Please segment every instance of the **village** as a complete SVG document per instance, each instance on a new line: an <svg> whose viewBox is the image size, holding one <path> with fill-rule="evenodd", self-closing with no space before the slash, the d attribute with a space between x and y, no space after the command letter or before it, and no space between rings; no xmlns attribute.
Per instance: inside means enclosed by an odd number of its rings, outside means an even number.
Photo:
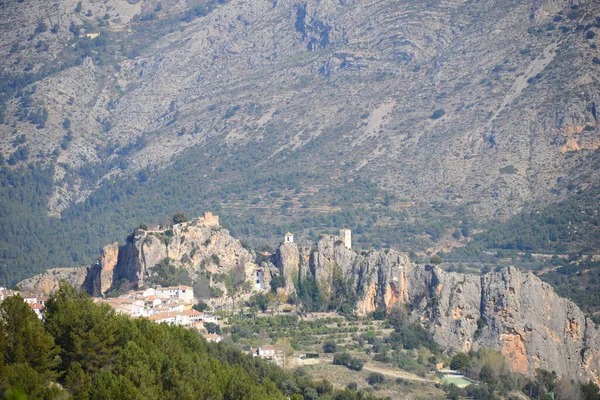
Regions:
<svg viewBox="0 0 600 400"><path fill-rule="evenodd" d="M107 304L117 313L127 315L133 318L145 318L156 323L165 323L171 325L181 326L197 330L207 341L218 343L222 341L222 335L213 332L217 326L221 327L222 323L213 313L194 310L194 292L192 287L183 285L164 287L159 286L142 290L130 292L114 298L92 298L96 304ZM14 290L0 287L0 302L11 296L20 296L36 315L39 319L43 319L43 312L48 296L43 294L26 291ZM250 355L272 361L283 367L285 355L273 345L263 345L248 350ZM220 328L216 329L220 333Z"/></svg>
<svg viewBox="0 0 600 400"><path fill-rule="evenodd" d="M118 291L94 294L92 298L95 303L108 305L118 314L134 319L146 319L155 323L172 325L194 330L208 342L219 343L223 341L235 345L248 355L266 360L286 369L302 367L319 374L325 374L334 381L341 379L335 375L344 363L335 359L336 353L340 353L361 365L353 370L364 379L370 374L381 373L427 386L441 381L432 372L436 368L443 377L459 387L464 387L471 383L455 371L442 370L443 364L417 366L411 373L393 368L390 373L389 365L382 369L369 354L370 347L365 345L385 347L386 336L394 331L384 320L369 319L362 321L347 318L335 312L303 312L302 307L298 308L295 295L289 298L284 287L272 288L270 279L266 279L265 266L252 264L247 270L243 284L237 281L239 293L233 288L223 287L220 293L226 292L228 296L207 297L195 292L194 287L182 284L180 280L172 281L173 286L161 285L157 282L147 282L127 292ZM158 225L142 226L135 231L141 242L149 242L148 238L159 237L170 229L176 234L208 228L211 232L217 232L220 227L218 216L207 211L204 216L172 224L166 227ZM33 289L20 291L0 288L0 301L9 296L20 295L41 320L44 316L43 311L48 297L46 292L36 293ZM347 249L352 249L352 230L340 229L337 235L320 235L328 242ZM283 234L282 249L293 250L297 247L293 232ZM363 356L355 357L348 354L358 354ZM229 295L231 289L237 296Z"/></svg>
<svg viewBox="0 0 600 400"><path fill-rule="evenodd" d="M223 331L227 332L231 327L231 317L235 310L242 315L245 309L241 302L237 308L234 301L230 307L227 316L227 306L222 298L205 299L206 302L195 297L194 288L186 285L163 286L157 284L126 292L117 296L93 295L92 299L97 304L106 304L119 314L126 315L133 319L144 318L156 323L164 323L196 330L206 341L218 343L223 340ZM271 344L272 340L266 339L261 342L242 346L243 350L253 357L259 357L273 362L283 367L295 359L296 364L305 358L303 353L286 352L282 347ZM49 293L45 291L7 289L0 287L0 302L8 297L17 295L22 297L39 319L43 319L43 312ZM186 230L193 227L205 227L219 229L219 216L207 212L202 216L189 220L171 224L168 228ZM254 317L260 316L292 314L295 308L281 300L283 291L279 289L267 308L263 313L254 313ZM247 282L251 289L250 293L262 293L267 299L268 285L266 281L262 267L256 267L251 274L252 279ZM145 237L149 235L159 235L165 233L165 227L158 225L144 226L135 230L135 234ZM330 236L339 241L348 249L352 248L351 229L340 229L339 236ZM283 238L283 245L294 245L294 234L288 231Z"/></svg>

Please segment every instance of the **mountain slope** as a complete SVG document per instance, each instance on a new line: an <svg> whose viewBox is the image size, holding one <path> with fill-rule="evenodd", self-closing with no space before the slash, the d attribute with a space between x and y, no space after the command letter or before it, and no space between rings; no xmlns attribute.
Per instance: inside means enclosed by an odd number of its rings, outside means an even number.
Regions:
<svg viewBox="0 0 600 400"><path fill-rule="evenodd" d="M273 2L85 1L76 13L77 2L64 0L52 5L33 1L3 3L0 13L5 24L0 49L4 85L1 89L4 125L0 125L0 151L10 168L38 161L52 166L53 182L47 204L49 215L69 220L74 215L101 220L126 217L126 222L163 218L177 209L203 210L213 202L233 217L254 215L259 224L280 220L297 224L308 215L350 211L365 214L380 204L389 214L389 231L404 218L413 219L418 234L433 230L426 225L463 212L476 219L507 218L525 208L567 198L570 191L597 184L598 140L597 120L599 53L596 45L600 10L594 1L572 6L569 1L431 2L426 5L403 2L355 0L336 3L312 1L300 4L289 0ZM157 192L174 174L191 196L212 194L209 200L185 198L172 191ZM150 211L133 210L138 185L146 188ZM101 232L98 247L125 232ZM118 194L113 182L132 182L132 189ZM114 216L114 205L129 203ZM386 242L386 236L380 232L375 241ZM57 230L68 236L66 224ZM355 224L372 225L368 218ZM422 216L433 208L437 215Z"/></svg>

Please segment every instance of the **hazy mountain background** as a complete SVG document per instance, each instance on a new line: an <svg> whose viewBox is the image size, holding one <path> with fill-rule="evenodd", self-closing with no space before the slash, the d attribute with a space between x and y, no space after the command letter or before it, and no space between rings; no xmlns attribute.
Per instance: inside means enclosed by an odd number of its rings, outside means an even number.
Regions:
<svg viewBox="0 0 600 400"><path fill-rule="evenodd" d="M443 259L458 262L534 264L532 254L573 254L572 259L597 253L600 236L598 225L600 138L598 129L600 4L593 1L392 1L352 0L299 2L284 0L179 1L84 1L0 0L0 116L0 284L11 284L47 268L91 263L104 244L122 239L136 224L166 221L178 209L192 215L208 210L220 214L225 227L254 245L273 245L289 229L302 241L334 228L352 227L357 247L388 246L425 255L457 248ZM555 267L566 263L555 256Z"/></svg>

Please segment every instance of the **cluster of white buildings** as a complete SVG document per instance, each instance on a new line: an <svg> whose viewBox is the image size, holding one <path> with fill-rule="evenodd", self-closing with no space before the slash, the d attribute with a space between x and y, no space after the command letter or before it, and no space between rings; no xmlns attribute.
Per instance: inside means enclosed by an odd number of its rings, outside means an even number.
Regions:
<svg viewBox="0 0 600 400"><path fill-rule="evenodd" d="M20 291L12 290L0 287L0 302L8 297L17 295L23 298L23 299L36 314L38 318L42 319L42 312L45 306L45 303L48 297L42 294L26 291Z"/></svg>
<svg viewBox="0 0 600 400"><path fill-rule="evenodd" d="M193 309L194 299L192 287L181 285L178 286L150 288L142 291L130 292L119 297L106 299L94 298L95 303L105 303L109 305L118 313L129 315L133 318L139 318L143 317L158 323L164 322L169 324L190 327L203 331L205 323L217 323L216 317L209 313L201 312ZM41 320L47 296L27 291L19 291L7 289L0 287L0 302L8 297L18 295L27 303ZM221 336L214 334L205 334L204 336L208 341L221 342Z"/></svg>
<svg viewBox="0 0 600 400"><path fill-rule="evenodd" d="M108 304L118 313L125 314L135 318L145 317L152 321L160 323L164 322L170 324L174 325L194 327L200 329L204 329L204 323L216 323L217 319L211 314L198 311L193 309L193 288L188 286L180 285L178 286L149 288L141 291L133 291L115 298L101 299L96 299L96 301Z"/></svg>

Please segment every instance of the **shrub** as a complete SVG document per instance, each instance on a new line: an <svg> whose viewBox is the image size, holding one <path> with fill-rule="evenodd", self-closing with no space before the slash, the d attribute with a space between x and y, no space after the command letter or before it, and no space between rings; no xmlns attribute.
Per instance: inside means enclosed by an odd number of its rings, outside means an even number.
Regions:
<svg viewBox="0 0 600 400"><path fill-rule="evenodd" d="M372 386L380 384L384 382L385 378L383 374L376 372L372 372L367 378L367 382Z"/></svg>
<svg viewBox="0 0 600 400"><path fill-rule="evenodd" d="M387 363L391 361L391 359L387 354L381 353L379 354L375 354L377 355L373 356L373 360L376 361L384 363Z"/></svg>
<svg viewBox="0 0 600 400"><path fill-rule="evenodd" d="M172 223L175 224L179 224L188 221L188 218L185 213L180 211L181 212L176 212L172 217Z"/></svg>
<svg viewBox="0 0 600 400"><path fill-rule="evenodd" d="M381 307L372 313L374 314L372 315L374 320L385 320L385 319L387 315L386 309L382 307Z"/></svg>
<svg viewBox="0 0 600 400"><path fill-rule="evenodd" d="M454 370L461 371L466 371L470 368L471 364L471 358L465 353L457 353L452 359L450 364L450 368Z"/></svg>
<svg viewBox="0 0 600 400"><path fill-rule="evenodd" d="M215 323L207 322L203 324L209 334L221 334L222 332L220 326Z"/></svg>
<svg viewBox="0 0 600 400"><path fill-rule="evenodd" d="M323 349L323 352L326 353L336 353L337 351L337 345L335 342L331 341L327 341L322 344Z"/></svg>
<svg viewBox="0 0 600 400"><path fill-rule="evenodd" d="M441 118L446 113L444 109L438 109L433 112L433 113L430 117L430 119L434 119L433 120Z"/></svg>
<svg viewBox="0 0 600 400"><path fill-rule="evenodd" d="M334 355L333 364L336 365L341 365L345 366L350 369L358 371L361 371L364 365L364 360L356 357L352 357L350 354L343 352L345 353L337 353Z"/></svg>
<svg viewBox="0 0 600 400"><path fill-rule="evenodd" d="M519 170L513 166L513 165L509 165L500 169L499 171L504 174L514 174Z"/></svg>
<svg viewBox="0 0 600 400"><path fill-rule="evenodd" d="M595 56L592 60L593 63L596 64L600 64L600 58L596 57Z"/></svg>
<svg viewBox="0 0 600 400"><path fill-rule="evenodd" d="M433 264L438 265L442 263L442 259L437 255L435 255L430 258L430 262Z"/></svg>

